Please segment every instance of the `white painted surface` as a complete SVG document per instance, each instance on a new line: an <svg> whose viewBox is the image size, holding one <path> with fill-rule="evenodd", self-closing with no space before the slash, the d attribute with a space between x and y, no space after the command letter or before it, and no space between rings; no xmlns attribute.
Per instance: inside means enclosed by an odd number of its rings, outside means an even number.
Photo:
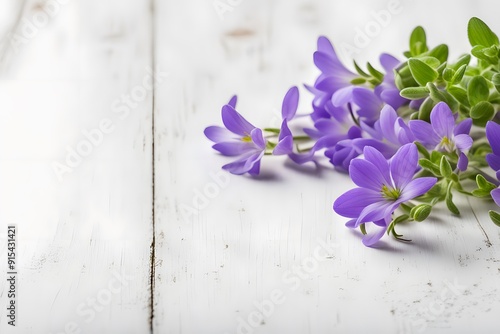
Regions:
<svg viewBox="0 0 500 334"><path fill-rule="evenodd" d="M1 233L5 234L7 224L16 224L18 228L19 285L18 290L18 321L15 330L6 324L5 307L7 300L5 279L6 251L5 238L1 242L1 295L0 333L72 333L72 323L76 323L83 333L143 333L149 331L149 292L150 248L152 232L151 94L122 120L113 110L112 103L141 82L151 64L151 31L149 6L141 1L115 1L103 3L96 1L69 1L51 21L17 51L9 47L4 55L0 83L1 118L0 207ZM60 183L50 165L55 161L65 164L68 146L74 149L86 138L82 131L96 129L105 118L113 122L113 132L104 135L99 145L99 136L91 153L70 173L64 174ZM35 2L28 2L21 17L31 20L40 11ZM122 283L116 281L115 274L127 275Z"/></svg>
<svg viewBox="0 0 500 334"><path fill-rule="evenodd" d="M29 0L24 6L2 0L0 27L3 45L0 79L0 210L1 234L7 224L16 223L19 230L19 328L7 328L4 315L0 316L1 333L60 333L71 320L81 325L82 333L146 333L150 331L150 245L155 235L153 329L155 333L236 333L263 301L275 300L262 321L246 328L248 333L449 333L498 333L500 304L500 230L488 221L486 210L492 206L474 201L461 200L462 218L450 216L443 207L427 222L404 226L398 231L414 241L405 245L385 236L381 250L364 248L359 239L330 208L335 198L352 186L347 176L333 172L325 161L319 171L310 166L298 169L281 158L265 160L260 180L220 173L218 191L195 215L181 214L211 182L227 159L215 154L201 132L207 125L220 124L220 107L235 93L239 93L239 110L257 126L274 125L283 95L290 86L312 81L317 74L311 61L317 35L328 35L336 45L353 42L357 27L363 30L372 19L371 12L387 8L389 1L243 1L220 20L210 0L158 1L152 6L144 1L69 1L55 18L16 53L5 45L5 37L18 16L31 18L37 7ZM480 16L498 32L500 28L492 2L442 1L432 3L433 12L423 11L431 2L401 1L401 11L355 58L360 61L376 61L379 52L389 51L399 55L412 28L419 23L428 30L430 44L448 42L453 57L468 49L465 30L469 16ZM115 127L79 166L59 183L50 164L65 159L67 145L74 147L85 138L80 131L97 127L103 118L111 118ZM162 74L154 95L154 232L152 221L153 92L121 120L111 104L140 85L154 64ZM78 312L78 306L105 290L118 272L134 276L88 324ZM302 89L300 111L309 112L309 95ZM5 267L5 239L0 240L1 268ZM0 305L6 301L5 284L0 285ZM445 16L450 5L455 5L451 19ZM331 243L331 249L323 252L323 243Z"/></svg>

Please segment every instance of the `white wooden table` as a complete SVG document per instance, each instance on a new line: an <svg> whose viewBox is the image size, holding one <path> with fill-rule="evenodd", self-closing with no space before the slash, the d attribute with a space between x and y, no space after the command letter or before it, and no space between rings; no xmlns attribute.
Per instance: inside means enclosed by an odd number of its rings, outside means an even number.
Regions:
<svg viewBox="0 0 500 334"><path fill-rule="evenodd" d="M375 61L384 50L402 56L410 31L419 23L427 29L431 45L448 42L454 57L469 49L465 27L470 16L479 16L499 33L498 5L490 1L356 1L298 0L220 1L228 11L219 13L211 0L158 1L0 0L0 246L2 277L0 287L0 333L472 333L500 333L500 230L488 220L487 211L492 205L461 199L462 218L454 217L441 207L433 218L399 228L413 242L405 245L386 236L380 249L364 248L358 234L344 228L344 220L332 211L333 200L352 186L348 176L333 172L325 160L318 171L309 165L299 169L281 158L264 160L262 177L256 180L220 172L220 166L228 160L214 153L202 132L207 125L220 124L220 108L232 94L239 93L239 110L258 126L276 125L282 96L290 86L311 83L318 73L311 62L317 36L326 34L337 45L355 45L354 38L374 20L373 12L396 8L386 24L354 56L359 62ZM7 225L17 225L17 248L16 327L8 326ZM309 111L310 96L302 89L301 112Z"/></svg>

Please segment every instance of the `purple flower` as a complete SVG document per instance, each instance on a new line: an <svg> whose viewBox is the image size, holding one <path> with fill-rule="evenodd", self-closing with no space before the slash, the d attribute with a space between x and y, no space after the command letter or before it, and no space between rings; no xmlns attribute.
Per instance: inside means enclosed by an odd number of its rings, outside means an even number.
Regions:
<svg viewBox="0 0 500 334"><path fill-rule="evenodd" d="M334 107L340 107L345 106L353 109L353 110L361 120L367 123L372 124L379 118L380 112L384 104L382 100L371 90L365 87L353 86L349 86L339 90L332 95L332 103Z"/></svg>
<svg viewBox="0 0 500 334"><path fill-rule="evenodd" d="M331 104L331 97L337 90L351 85L351 81L357 77L357 75L346 68L339 59L330 41L325 37L322 36L318 38L317 49L313 56L315 65L320 69L321 73L318 78L317 78L313 87L306 85L305 87L314 95L313 104L313 112L311 116L313 120L330 117L325 109L325 106Z"/></svg>
<svg viewBox="0 0 500 334"><path fill-rule="evenodd" d="M375 88L375 94L384 102L388 104L396 110L403 105L410 101L400 96L400 92L395 84L394 73L394 69L398 67L401 63L398 59L388 54L382 54L380 57L380 62L386 73L384 76L383 82Z"/></svg>
<svg viewBox="0 0 500 334"><path fill-rule="evenodd" d="M346 68L339 59L330 41L326 37L322 36L318 38L317 49L313 56L315 64L322 72L315 84L315 88L325 92L333 93L342 88L351 85L351 81L358 76Z"/></svg>
<svg viewBox="0 0 500 334"><path fill-rule="evenodd" d="M500 125L491 121L489 121L486 126L486 136L489 142L493 152L487 155L486 159L491 168L496 172L497 179L500 179ZM497 205L500 206L500 188L495 188L497 189L492 190L490 194Z"/></svg>
<svg viewBox="0 0 500 334"><path fill-rule="evenodd" d="M455 151L462 152L469 149L472 145L473 141L469 134L473 121L469 118L464 120L458 124L455 123L455 118L451 110L446 103L440 101L433 109L430 116L431 124L421 120L413 120L409 122L409 126L418 141L428 148L443 152L451 153Z"/></svg>
<svg viewBox="0 0 500 334"><path fill-rule="evenodd" d="M282 105L282 123L277 144L273 151L273 155L284 155L292 153L293 149L293 136L288 126L288 122L292 120L295 116L298 107L299 97L299 93L298 88L294 86L290 88L284 98Z"/></svg>
<svg viewBox="0 0 500 334"><path fill-rule="evenodd" d="M207 127L204 132L207 138L216 143L212 147L223 155L228 156L239 156L239 159L231 163L224 165L222 168L234 174L240 175L248 172L250 175L257 175L260 171L260 161L265 152L266 146L266 141L263 136L262 130L252 125L239 114L234 108L236 101L236 97L233 97L228 105L222 106L222 119L226 128L215 126Z"/></svg>
<svg viewBox="0 0 500 334"><path fill-rule="evenodd" d="M413 142L414 138L413 134L409 128L400 117L398 117L396 112L391 106L387 105L381 110L380 118L372 127L363 122L361 124L361 128L365 134L371 137L362 137L360 131L358 136L350 136L350 138L338 142L336 146L325 151L325 155L330 158L330 162L334 165L336 169L345 172L347 171L351 160L360 155L365 147L370 146L374 148L383 154L386 159L392 157L401 146Z"/></svg>
<svg viewBox="0 0 500 334"><path fill-rule="evenodd" d="M500 125L494 122L489 121L486 126L486 136L489 142L492 149L492 153L488 154L486 157L487 162L494 171L500 171Z"/></svg>
<svg viewBox="0 0 500 334"><path fill-rule="evenodd" d="M349 166L352 160L357 157L363 152L355 145L355 141L359 138L361 138L361 130L357 127L358 131L356 132L352 131L348 139L342 140L340 141L332 148L325 150L325 154L329 159L330 163L334 166L336 170L343 172L348 172Z"/></svg>
<svg viewBox="0 0 500 334"><path fill-rule="evenodd" d="M320 118L315 121L314 125L314 129L305 128L304 131L307 135L316 141L312 148L306 153L299 154L295 153L289 155L292 160L298 164L302 164L313 160L316 152L322 149L333 149L338 142L348 139L352 139L361 137L361 130L353 121L348 110L344 107L335 107L332 105L327 105L325 109L327 112L329 118Z"/></svg>
<svg viewBox="0 0 500 334"><path fill-rule="evenodd" d="M370 126L364 122L361 123L361 128L374 139L357 139L355 145L361 150L366 146L373 146L387 158L391 158L399 148L403 145L414 142L415 137L409 127L390 105L385 105L381 111L379 120L372 126ZM374 143L375 139L379 143Z"/></svg>
<svg viewBox="0 0 500 334"><path fill-rule="evenodd" d="M386 231L392 215L399 205L425 193L435 185L438 179L431 177L413 178L418 166L418 152L415 144L410 143L402 146L390 160L386 160L380 152L371 147L364 147L364 159L353 159L348 170L352 180L359 187L348 191L339 197L335 202L333 206L336 213L347 218L353 218L345 225L351 228L356 228L361 224L372 222L381 228L375 233L368 234L363 237L363 243L367 246L371 246L377 242Z"/></svg>

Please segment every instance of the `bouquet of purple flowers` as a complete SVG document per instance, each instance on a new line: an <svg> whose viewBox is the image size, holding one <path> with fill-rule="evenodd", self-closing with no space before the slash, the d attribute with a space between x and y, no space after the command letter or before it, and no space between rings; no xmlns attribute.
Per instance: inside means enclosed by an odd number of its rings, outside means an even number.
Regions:
<svg viewBox="0 0 500 334"><path fill-rule="evenodd" d="M431 213L434 205L444 201L451 214L460 215L459 210L452 199L455 193L492 200L500 207L500 67L500 42L496 34L479 18L471 18L467 31L472 50L453 62L448 62L448 45L442 44L430 49L427 44L425 30L421 27L416 27L410 35L409 50L403 53L407 60L401 61L387 53L380 56L381 71L369 63L363 68L354 61L355 72L348 69L340 61L330 41L325 37L320 37L313 55L314 63L321 72L314 84L304 86L312 95L312 111L307 119L313 123L301 129L300 133L292 133L289 124L300 119L296 116L299 100L299 91L297 87L290 88L284 97L282 107L282 122L280 128L257 128L236 111L236 95L222 108L222 120L225 127L211 126L205 129L205 136L215 143L212 147L223 155L236 157L235 161L221 167L233 174L259 175L262 157L270 155L286 155L298 165L316 161L322 152L337 171L348 172L356 187L346 192L332 204L336 213L349 219L345 226L360 229L364 235L363 242L366 246L374 245L385 233L393 235L396 239L406 241L395 230L397 224L408 221L424 221ZM493 222L500 227L500 214L492 209L489 213ZM375 224L368 233L365 224Z"/></svg>

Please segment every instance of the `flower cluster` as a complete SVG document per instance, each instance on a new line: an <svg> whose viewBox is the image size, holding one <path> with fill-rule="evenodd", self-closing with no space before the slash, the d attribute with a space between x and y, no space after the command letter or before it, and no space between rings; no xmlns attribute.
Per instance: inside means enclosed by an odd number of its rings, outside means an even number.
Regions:
<svg viewBox="0 0 500 334"><path fill-rule="evenodd" d="M385 234L392 234L396 239L405 240L394 230L398 224L408 221L423 221L430 215L434 206L443 201L452 214L459 215L460 211L453 201L454 193L488 199L500 206L500 49L499 39L484 22L473 17L468 24L468 36L472 49L454 62L448 60L448 46L443 44L428 48L425 30L418 26L410 35L410 49L403 53L406 59L400 60L390 54L382 54L379 59L380 70L368 62L364 69L355 62L352 70L343 65L327 37L319 37L313 61L320 72L313 85L303 85L312 96L311 108L304 118L296 116L299 105L299 88L294 86L284 96L282 106L282 122L280 128L257 128L236 111L236 96L222 107L222 120L225 127L213 126L206 128L205 135L215 143L212 147L223 155L237 158L221 168L235 174L259 175L262 157L284 155L296 164L317 163L325 157L337 171L348 173L357 187L346 192L333 203L335 213L350 219L345 225L350 228L359 228L364 235L362 240L365 245L372 246ZM492 209L489 214L493 222L500 226L500 213Z"/></svg>

